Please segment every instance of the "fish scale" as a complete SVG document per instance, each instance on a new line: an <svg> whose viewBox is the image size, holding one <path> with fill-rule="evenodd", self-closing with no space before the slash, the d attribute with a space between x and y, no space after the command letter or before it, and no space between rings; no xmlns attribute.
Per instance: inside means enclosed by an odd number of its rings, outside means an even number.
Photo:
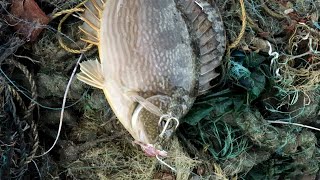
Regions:
<svg viewBox="0 0 320 180"><path fill-rule="evenodd" d="M163 127L158 122L161 115L169 115L180 120L188 112L197 96L206 93L212 86L209 82L219 75L214 70L220 65L225 48L225 33L220 15L216 6L206 1L182 0L132 0L128 1L122 0L91 0L86 3L86 10L82 16L84 23L80 28L86 36L82 40L98 45L100 62L96 60L80 63L81 71L78 75L78 79L88 84L103 90L107 100L119 120L142 148L146 154L153 156L161 154L160 147L153 147L159 140L158 136ZM174 129L168 129L165 134L165 138L170 138Z"/></svg>
<svg viewBox="0 0 320 180"><path fill-rule="evenodd" d="M194 71L195 65L189 38L188 37L187 27L183 23L181 16L173 14L178 13L175 7L175 3L170 0L157 1L158 3L151 3L146 0L147 2L133 3L137 1L129 1L123 2L122 7L113 7L120 4L114 3L109 5L107 0L105 11L106 12L101 21L106 22L101 28L102 35L110 38L100 40L100 44L102 52L100 50L100 59L112 59L112 62L101 63L106 73L104 76L122 82L126 88L142 93L152 91L156 94L160 92L164 94L171 95L174 87L181 87L189 91L194 88L194 77L190 77L190 72ZM135 20L127 24L127 16ZM116 50L119 57L111 58ZM139 26L135 30L131 27L135 25ZM176 19L179 23L169 22ZM141 4L149 4L147 8ZM157 64L162 65L156 68ZM159 84L164 84L164 86L159 86ZM153 18L146 19L148 16ZM165 23L169 24L166 27Z"/></svg>

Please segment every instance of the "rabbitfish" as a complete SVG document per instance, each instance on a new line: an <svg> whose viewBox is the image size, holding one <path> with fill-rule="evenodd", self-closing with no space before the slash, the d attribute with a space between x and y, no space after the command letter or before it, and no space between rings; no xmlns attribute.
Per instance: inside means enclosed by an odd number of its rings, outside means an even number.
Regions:
<svg viewBox="0 0 320 180"><path fill-rule="evenodd" d="M84 41L98 45L100 60L91 60L80 63L81 71L78 75L78 79L90 85L103 90L107 100L118 119L148 156L165 156L166 152L162 150L161 143L172 135L180 120L191 108L196 97L207 92L212 87L211 80L218 76L214 69L220 65L225 49L225 30L218 9L214 3L203 0L105 0L90 0L85 4L86 10L81 17L84 23L80 28L85 34Z"/></svg>

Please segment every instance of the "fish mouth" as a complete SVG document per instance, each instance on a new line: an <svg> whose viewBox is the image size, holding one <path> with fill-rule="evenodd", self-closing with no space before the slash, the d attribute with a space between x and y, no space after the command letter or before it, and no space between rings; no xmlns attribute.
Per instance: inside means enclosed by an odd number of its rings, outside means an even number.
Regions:
<svg viewBox="0 0 320 180"><path fill-rule="evenodd" d="M163 150L162 150L161 146L159 142L154 142L154 144L150 143L148 142L150 142L147 137L145 133L147 132L143 131L140 131L139 134L139 140L135 140L134 143L140 145L140 146L142 150L145 154L146 156L153 157L161 156L162 157L167 157L167 152Z"/></svg>
<svg viewBox="0 0 320 180"><path fill-rule="evenodd" d="M171 115L171 113L167 114L167 107L169 106L171 98L167 96L160 95L156 95L145 99L144 97L135 98L139 101L133 112L131 116L131 126L134 131L134 135L135 143L140 145L145 154L152 157L157 156L165 156L168 154L162 150L161 145L167 142L172 136L174 132L179 125L179 120Z"/></svg>
<svg viewBox="0 0 320 180"><path fill-rule="evenodd" d="M134 137L136 141L141 142L138 144L143 144L144 149L151 149L150 145L157 144L161 144L168 141L172 136L175 131L179 125L179 119L175 118L168 114L165 114L160 117L159 116L159 121L149 122L154 124L152 126L156 127L155 129L151 130L148 131L144 121L139 119L139 115L143 108L143 106L139 105L138 105L132 116L132 129L134 129L136 133ZM156 128L156 133L154 132L155 130Z"/></svg>
<svg viewBox="0 0 320 180"><path fill-rule="evenodd" d="M141 149L142 149L146 156L153 157L161 156L162 157L167 157L167 153L166 151L157 149L153 144L148 144L138 141L134 141L134 143L140 145Z"/></svg>

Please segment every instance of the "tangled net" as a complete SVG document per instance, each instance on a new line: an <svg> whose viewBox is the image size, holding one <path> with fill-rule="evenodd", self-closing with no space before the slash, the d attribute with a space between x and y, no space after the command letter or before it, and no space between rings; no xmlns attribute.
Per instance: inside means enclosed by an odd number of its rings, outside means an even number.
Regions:
<svg viewBox="0 0 320 180"><path fill-rule="evenodd" d="M320 2L311 0L278 1L274 0L216 0L225 24L229 44L220 79L222 83L216 86L211 93L199 98L187 116L183 119L170 151L172 156L164 161L174 167L175 172L151 159L146 157L132 145L128 137L116 122L109 107L104 100L104 95L78 84L71 89L67 100L72 103L65 111L65 115L62 133L56 147L49 153L53 160L48 156L35 160L35 153L41 149L48 149L47 138L51 141L56 137L56 130L51 130L57 126L57 108L63 95L64 86L57 85L68 81L67 76L74 65L74 52L96 57L96 50L88 51L93 46L74 42L70 39L80 39L77 27L81 22L70 14L83 11L82 6L84 1L41 0L43 9L50 14L51 21L49 25L44 27L45 31L34 44L30 44L11 34L8 22L0 19L0 108L0 146L1 160L0 179L10 178L19 179L25 176L49 178L116 179L185 179L189 178L198 179L255 179L308 178L316 179L319 168L320 151L317 145L319 133L311 130L290 125L289 122L304 123L310 126L318 126L320 94L319 80L319 49L320 33L319 16ZM36 100L49 104L52 108L42 107L38 109L43 117L40 126L40 143L38 136L38 116L35 112ZM1 1L1 14L8 8L9 2ZM272 120L287 120L287 125L271 124ZM13 55L20 47L22 47L22 55ZM37 87L34 79L30 72L35 72ZM34 62L40 63L33 67ZM22 60L29 59L31 63ZM30 49L34 52L26 53Z"/></svg>
<svg viewBox="0 0 320 180"><path fill-rule="evenodd" d="M35 101L37 98L37 89L33 77L26 67L14 60L5 60L1 65L0 73L1 71L0 81L1 85L0 94L1 109L0 116L1 120L0 129L1 149L0 147L1 157L1 165L0 178L14 178L18 179L22 178L25 173L29 168L28 166L33 159L39 146L39 142L37 125L33 118L33 111L35 107ZM11 82L8 81L8 77L1 68L6 64L15 67L19 69L27 79L29 83L31 95L32 99L27 107L25 102L14 86L10 85Z"/></svg>
<svg viewBox="0 0 320 180"><path fill-rule="evenodd" d="M314 29L303 23L301 23L296 26L293 34L291 35L287 49L289 54L285 54L278 56L280 57L274 60L271 65L273 68L274 72L275 81L277 85L276 88L279 89L280 93L288 96L292 96L297 97L296 93L302 93L306 95L311 91L315 90L319 87L320 79L320 52L318 49L320 45L319 43L320 33ZM294 104L297 100L297 98L293 98L291 104ZM306 101L306 105L310 104L310 99Z"/></svg>

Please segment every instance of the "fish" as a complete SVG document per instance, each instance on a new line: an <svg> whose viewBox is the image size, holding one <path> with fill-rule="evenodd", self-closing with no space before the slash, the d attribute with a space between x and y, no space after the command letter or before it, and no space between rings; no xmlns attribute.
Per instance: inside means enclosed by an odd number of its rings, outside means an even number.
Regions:
<svg viewBox="0 0 320 180"><path fill-rule="evenodd" d="M80 18L85 22L78 28L84 33L83 41L97 45L99 55L99 59L85 61L80 64L80 72L76 77L81 81L96 88L102 89L111 108L120 122L133 138L135 143L139 145L147 156L167 156L167 152L163 148L164 144L172 137L181 120L191 108L196 98L208 92L214 86L211 82L219 75L215 69L221 64L226 45L225 29L218 7L212 2L204 0L90 0L84 4L86 9Z"/></svg>

